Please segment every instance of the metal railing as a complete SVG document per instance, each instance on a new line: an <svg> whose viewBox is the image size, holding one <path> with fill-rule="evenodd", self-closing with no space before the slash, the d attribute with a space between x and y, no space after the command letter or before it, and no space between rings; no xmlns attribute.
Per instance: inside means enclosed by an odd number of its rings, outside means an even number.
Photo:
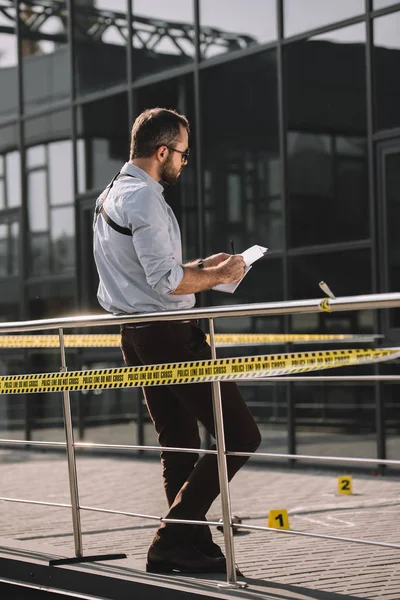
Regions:
<svg viewBox="0 0 400 600"><path fill-rule="evenodd" d="M0 334L54 329L58 329L61 358L61 373L67 371L64 341L64 329L136 323L143 321L177 321L188 318L208 319L212 359L216 358L214 319L227 317L280 315L285 314L313 313L325 310L328 304L331 312L342 311L400 307L400 293L345 297L325 300L322 308L320 299L305 300L207 308L144 314L127 316L87 316L8 323L0 324ZM234 528L251 529L366 544L400 549L400 545L328 535L233 523L232 518L226 456L247 456L277 458L301 458L309 460L338 460L344 462L400 465L400 460L391 460L372 458L336 457L263 453L228 452L225 446L220 381L212 381L212 390L215 425L216 450L200 450L206 454L216 454L219 475L223 520L223 529L226 552L227 582L224 586L234 588L242 587L246 584L238 583L236 575L233 535ZM79 443L74 442L69 391L62 391L63 397L64 423L66 443L0 439L0 444L26 445L44 447L66 447L67 457L71 504L65 504L1 497L0 500L48 506L54 506L71 508L75 550L75 558L49 562L55 564L112 558L123 555L84 557L83 552L80 511L84 510L151 519L163 522L219 526L220 522L206 521L165 519L160 516L150 515L80 505L75 454L75 448L110 448L114 449L198 453L199 449L128 445ZM306 380L306 377L285 377L264 378L263 381L280 380ZM384 376L384 381L399 380L399 376ZM380 379L371 375L370 380ZM331 379L319 376L320 380Z"/></svg>

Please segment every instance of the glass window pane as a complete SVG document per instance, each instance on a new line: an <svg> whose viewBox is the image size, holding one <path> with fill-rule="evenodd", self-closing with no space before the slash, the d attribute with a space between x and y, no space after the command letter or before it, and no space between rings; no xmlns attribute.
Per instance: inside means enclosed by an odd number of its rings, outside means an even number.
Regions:
<svg viewBox="0 0 400 600"><path fill-rule="evenodd" d="M44 170L31 172L27 177L28 209L29 228L30 232L29 241L30 246L29 259L30 263L29 268L31 275L43 275L49 273L49 261L50 257L49 240L48 204L47 195L46 173Z"/></svg>
<svg viewBox="0 0 400 600"><path fill-rule="evenodd" d="M400 279L400 243L398 227L400 220L400 151L385 154L385 194L387 217L387 242L388 264L388 292L393 292L398 291ZM400 309L397 309L389 311L391 327L400 328Z"/></svg>
<svg viewBox="0 0 400 600"><path fill-rule="evenodd" d="M65 141L55 142L48 145L50 201L50 205L67 204L72 204L74 200L73 181L73 167L72 142L66 139Z"/></svg>
<svg viewBox="0 0 400 600"><path fill-rule="evenodd" d="M79 94L86 94L125 83L127 79L126 67L127 63L127 37L128 29L126 0L93 0L89 2L80 0L75 2L74 23L75 53L75 80L77 88Z"/></svg>
<svg viewBox="0 0 400 600"><path fill-rule="evenodd" d="M396 12L373 20L374 34L374 48L373 52L374 64L374 89L376 105L375 126L376 129L387 129L400 126L400 114L399 110L400 100L400 79L396 74L400 72L400 12Z"/></svg>
<svg viewBox="0 0 400 600"><path fill-rule="evenodd" d="M75 307L75 302L74 298L75 290L75 280L72 279L68 281L62 281L52 280L28 285L28 319L34 319L53 318L71 315ZM43 372L42 368L37 371Z"/></svg>
<svg viewBox="0 0 400 600"><path fill-rule="evenodd" d="M43 166L46 164L46 151L44 145L40 145L28 148L26 154L26 163L28 168L31 168Z"/></svg>
<svg viewBox="0 0 400 600"><path fill-rule="evenodd" d="M29 228L32 233L37 232L48 231L48 207L47 196L46 173L45 171L36 171L29 174L27 179L28 185L28 204Z"/></svg>
<svg viewBox="0 0 400 600"><path fill-rule="evenodd" d="M10 224L10 275L15 276L19 274L19 233L20 231L19 222L15 221Z"/></svg>
<svg viewBox="0 0 400 600"><path fill-rule="evenodd" d="M75 265L75 247L74 243L75 235L74 207L52 209L51 214L51 233L52 255L52 270L57 273L62 273L72 271Z"/></svg>
<svg viewBox="0 0 400 600"><path fill-rule="evenodd" d="M25 145L30 147L39 144L48 143L52 141L57 141L71 138L71 111L67 109L62 111L50 112L41 116L26 120L25 125Z"/></svg>
<svg viewBox="0 0 400 600"><path fill-rule="evenodd" d="M69 98L70 94L69 73L69 53L67 45L68 10L64 0L59 1L48 4L38 2L20 5L20 18L24 25L22 31L24 36L21 41L22 65L24 92L24 107L27 112L34 110L61 100Z"/></svg>
<svg viewBox="0 0 400 600"><path fill-rule="evenodd" d="M235 51L251 46L268 42L277 39L276 0L218 0L200 0L200 21L201 53L204 58L208 58L217 54Z"/></svg>
<svg viewBox="0 0 400 600"><path fill-rule="evenodd" d="M0 113L0 122L12 116L16 115L18 103L17 72L17 42L15 24L15 17L16 13L12 2L7 2L4 0L0 0L0 88L1 92Z"/></svg>
<svg viewBox="0 0 400 600"><path fill-rule="evenodd" d="M162 0L133 0L133 37L132 41L133 51L133 77L136 78L154 72L164 71L193 61L195 53L193 3L186 0L175 0L169 3Z"/></svg>
<svg viewBox="0 0 400 600"><path fill-rule="evenodd" d="M8 224L0 224L0 276L3 277L8 275Z"/></svg>
<svg viewBox="0 0 400 600"><path fill-rule="evenodd" d="M371 259L370 250L364 250L344 250L296 256L289 257L289 280L291 284L291 299L298 299L315 298L321 296L321 291L318 285L320 281L325 281L336 296L347 296L372 293L371 272ZM369 333L372 320L366 318L367 311L353 311L349 312L327 313L319 313L310 320L308 315L296 315L291 318L295 331L307 331L307 333ZM309 323L306 329L301 328L301 322Z"/></svg>
<svg viewBox="0 0 400 600"><path fill-rule="evenodd" d="M205 186L206 253L210 254L222 251L229 252L231 238L235 240L236 251L240 252L257 243L275 250L282 249L282 211L280 193L276 68L276 54L275 50L202 71L202 91L204 150ZM253 120L249 115L258 115ZM240 114L248 117L238 118Z"/></svg>
<svg viewBox="0 0 400 600"><path fill-rule="evenodd" d="M317 28L365 13L365 0L353 0L330 2L321 2L321 0L284 0L284 33L286 37Z"/></svg>
<svg viewBox="0 0 400 600"><path fill-rule="evenodd" d="M324 456L333 456L369 458L376 456L376 410L373 384L349 383L329 383L319 384L295 383L293 393L295 400L296 437L297 453ZM336 467L337 463L324 461L324 465L329 464ZM347 374L347 369L342 374Z"/></svg>
<svg viewBox="0 0 400 600"><path fill-rule="evenodd" d="M127 95L124 93L91 103L83 104L78 110L78 136L85 145L84 157L86 161L86 166L81 165L80 171L82 174L84 168L87 176L86 181L87 189L103 189L129 158L130 129L128 125L128 112ZM81 177L79 187L82 193L84 182Z"/></svg>
<svg viewBox="0 0 400 600"><path fill-rule="evenodd" d="M6 180L7 184L6 188L7 202L8 207L17 207L21 205L21 187L20 182L21 178L20 167L20 153L17 151L6 154Z"/></svg>
<svg viewBox="0 0 400 600"><path fill-rule="evenodd" d="M4 184L4 180L2 179L0 179L0 210L5 208L5 199Z"/></svg>
<svg viewBox="0 0 400 600"><path fill-rule="evenodd" d="M369 214L366 127L365 25L359 24L292 44L285 48L287 103L288 111L287 162L288 186L289 246L296 247L369 238ZM327 211L329 211L329 228L327 224ZM307 69L301 68L304 63L308 65Z"/></svg>

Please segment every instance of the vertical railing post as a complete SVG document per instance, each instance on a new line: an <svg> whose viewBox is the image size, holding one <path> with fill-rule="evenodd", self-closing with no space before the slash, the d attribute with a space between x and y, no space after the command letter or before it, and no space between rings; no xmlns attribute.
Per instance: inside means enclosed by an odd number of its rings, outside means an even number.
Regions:
<svg viewBox="0 0 400 600"><path fill-rule="evenodd" d="M217 450L217 460L221 499L223 522L223 528L226 556L227 584L219 584L223 587L238 588L248 586L237 582L233 536L230 498L226 456L225 437L224 433L222 403L220 382L212 382L213 407L214 413L215 435ZM216 352L214 326L213 318L209 318L209 328L211 352L212 359L216 359Z"/></svg>
<svg viewBox="0 0 400 600"><path fill-rule="evenodd" d="M78 485L75 455L71 409L69 390L63 392L63 410L66 444L70 491L71 504L72 508L72 516L73 530L75 549L75 556L80 559L83 555L81 527L80 519ZM61 359L61 367L60 371L65 374L67 371L63 328L59 328L59 336Z"/></svg>

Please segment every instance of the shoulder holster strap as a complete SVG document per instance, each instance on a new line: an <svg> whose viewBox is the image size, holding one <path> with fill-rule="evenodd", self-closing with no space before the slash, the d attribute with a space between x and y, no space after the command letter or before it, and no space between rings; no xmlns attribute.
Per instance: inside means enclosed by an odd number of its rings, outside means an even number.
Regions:
<svg viewBox="0 0 400 600"><path fill-rule="evenodd" d="M100 213L104 219L109 226L119 233L125 235L132 236L132 232L129 228L123 227L114 222L109 216L106 212L103 206L106 199L114 183L120 176L126 176L135 177L127 173L117 173L114 177L103 193L104 196L96 208L96 221Z"/></svg>

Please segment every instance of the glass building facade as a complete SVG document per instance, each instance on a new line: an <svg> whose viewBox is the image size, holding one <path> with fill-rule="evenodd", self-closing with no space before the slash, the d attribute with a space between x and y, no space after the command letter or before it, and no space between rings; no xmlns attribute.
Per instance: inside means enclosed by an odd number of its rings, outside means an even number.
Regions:
<svg viewBox="0 0 400 600"><path fill-rule="evenodd" d="M132 122L141 109L156 106L175 108L187 115L191 123L191 157L179 186L168 191L168 198L181 224L185 259L229 250L232 238L238 252L256 243L270 247L270 252L248 275L232 298L211 291L200 295L200 305L262 302L320 297L318 281L325 280L337 296L398 291L400 280L400 236L396 234L400 213L400 3L387 0L217 0L0 0L0 322L100 313L96 298L97 278L92 257L91 234L94 200L128 157ZM395 458L400 445L399 389L395 384L366 382L274 383L241 387L264 433L264 450ZM219 332L289 333L351 333L380 335L385 345L400 343L400 311L362 311L216 321ZM75 418L80 438L109 442L118 433L120 443L154 442L139 391L73 393ZM0 397L0 427L11 437L59 439L62 416L60 394ZM60 358L54 350L0 350L0 374L58 371ZM68 351L68 368L96 368L122 365L120 350L93 348ZM395 363L337 374L396 374ZM259 347L257 353L312 349L317 347ZM247 354L249 350L237 348L220 355Z"/></svg>

